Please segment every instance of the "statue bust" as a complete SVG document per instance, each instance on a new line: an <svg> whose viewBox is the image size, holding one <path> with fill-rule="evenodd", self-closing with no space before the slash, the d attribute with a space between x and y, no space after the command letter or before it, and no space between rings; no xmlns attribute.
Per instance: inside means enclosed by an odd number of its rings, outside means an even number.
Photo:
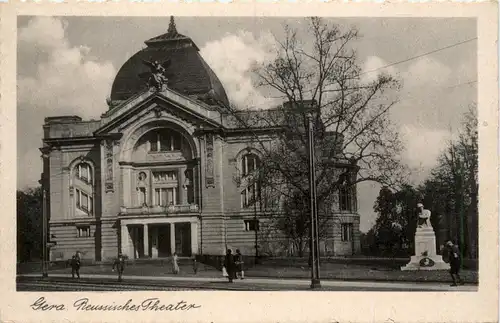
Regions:
<svg viewBox="0 0 500 323"><path fill-rule="evenodd" d="M418 228L429 227L431 228L432 226L430 222L431 212L430 210L424 209L424 205L422 203L418 203L417 206L418 210L419 208L418 219Z"/></svg>

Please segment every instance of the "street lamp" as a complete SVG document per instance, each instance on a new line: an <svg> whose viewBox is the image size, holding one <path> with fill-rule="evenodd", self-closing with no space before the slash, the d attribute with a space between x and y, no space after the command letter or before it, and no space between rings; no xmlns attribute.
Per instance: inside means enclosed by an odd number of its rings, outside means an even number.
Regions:
<svg viewBox="0 0 500 323"><path fill-rule="evenodd" d="M311 221L310 237L311 241L310 245L311 263L312 263L311 270L311 284L310 286L312 289L321 287L319 268L319 241L317 211L316 188L315 160L314 147L314 134L313 117L310 113L308 116L308 135L309 157L309 183L310 199Z"/></svg>
<svg viewBox="0 0 500 323"><path fill-rule="evenodd" d="M46 177L44 172L41 177L40 182L42 189L42 277L44 278L48 277L47 254L47 208L46 185ZM44 165L47 158L49 157L46 150L43 148L41 148L42 153L41 157ZM44 167L45 171L45 166Z"/></svg>
<svg viewBox="0 0 500 323"><path fill-rule="evenodd" d="M44 186L42 186L42 220L43 221L42 228L42 277L48 277L47 258L47 222L46 191Z"/></svg>

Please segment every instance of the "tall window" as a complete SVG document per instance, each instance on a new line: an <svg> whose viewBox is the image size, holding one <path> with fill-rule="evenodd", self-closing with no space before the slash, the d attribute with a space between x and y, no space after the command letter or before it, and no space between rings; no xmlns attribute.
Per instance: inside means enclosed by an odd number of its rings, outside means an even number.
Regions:
<svg viewBox="0 0 500 323"><path fill-rule="evenodd" d="M351 223L343 223L342 225L341 223L341 228L342 232L341 233L341 239L346 242L348 241L352 241L353 237L353 224Z"/></svg>
<svg viewBox="0 0 500 323"><path fill-rule="evenodd" d="M182 149L182 137L180 133L171 130L165 129L160 130L152 132L149 136L150 150L154 152L163 151L174 151Z"/></svg>
<svg viewBox="0 0 500 323"><path fill-rule="evenodd" d="M341 211L351 211L353 210L352 203L352 191L350 187L347 187L343 185L339 188L339 206Z"/></svg>
<svg viewBox="0 0 500 323"><path fill-rule="evenodd" d="M86 163L81 163L77 165L75 169L76 175L76 177L83 181L87 183L92 183L92 171L90 165Z"/></svg>
<svg viewBox="0 0 500 323"><path fill-rule="evenodd" d="M241 192L242 208L247 208L252 206L259 201L260 193L260 187L257 182L249 185Z"/></svg>
<svg viewBox="0 0 500 323"><path fill-rule="evenodd" d="M241 161L241 166L242 176L246 176L250 174L260 167L260 160L258 156L254 154L248 154L244 156L243 157Z"/></svg>
<svg viewBox="0 0 500 323"><path fill-rule="evenodd" d="M92 214L93 208L93 198L86 193L79 189L75 189L75 194L76 208L88 214Z"/></svg>

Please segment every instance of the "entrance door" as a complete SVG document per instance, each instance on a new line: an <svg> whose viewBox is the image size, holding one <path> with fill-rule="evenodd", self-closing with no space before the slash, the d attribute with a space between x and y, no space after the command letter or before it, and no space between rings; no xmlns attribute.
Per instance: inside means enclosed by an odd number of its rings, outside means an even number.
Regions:
<svg viewBox="0 0 500 323"><path fill-rule="evenodd" d="M179 256L191 256L191 223L187 222L188 223L175 223L175 242L176 246L175 250Z"/></svg>
<svg viewBox="0 0 500 323"><path fill-rule="evenodd" d="M171 225L168 224L164 225L159 225L158 228L158 257L167 257L171 256L171 249L170 230L170 226Z"/></svg>

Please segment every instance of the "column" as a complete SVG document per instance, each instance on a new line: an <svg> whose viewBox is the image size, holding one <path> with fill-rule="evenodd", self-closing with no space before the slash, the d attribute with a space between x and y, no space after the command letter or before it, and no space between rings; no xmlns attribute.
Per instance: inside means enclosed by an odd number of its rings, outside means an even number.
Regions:
<svg viewBox="0 0 500 323"><path fill-rule="evenodd" d="M198 249L198 223L196 222L191 222L191 230L190 228L191 234L191 247L192 251L191 251L193 256L197 254L198 254L199 250Z"/></svg>
<svg viewBox="0 0 500 323"><path fill-rule="evenodd" d="M145 257L149 256L149 235L148 224L144 224L143 227L143 243L144 255Z"/></svg>
<svg viewBox="0 0 500 323"><path fill-rule="evenodd" d="M175 241L175 223L170 223L170 240L171 254L173 255L176 251L175 246L176 248Z"/></svg>
<svg viewBox="0 0 500 323"><path fill-rule="evenodd" d="M127 255L129 257L133 257L133 255L129 254L130 249L129 242L129 233L127 225L123 224L121 226L121 252L123 255Z"/></svg>

